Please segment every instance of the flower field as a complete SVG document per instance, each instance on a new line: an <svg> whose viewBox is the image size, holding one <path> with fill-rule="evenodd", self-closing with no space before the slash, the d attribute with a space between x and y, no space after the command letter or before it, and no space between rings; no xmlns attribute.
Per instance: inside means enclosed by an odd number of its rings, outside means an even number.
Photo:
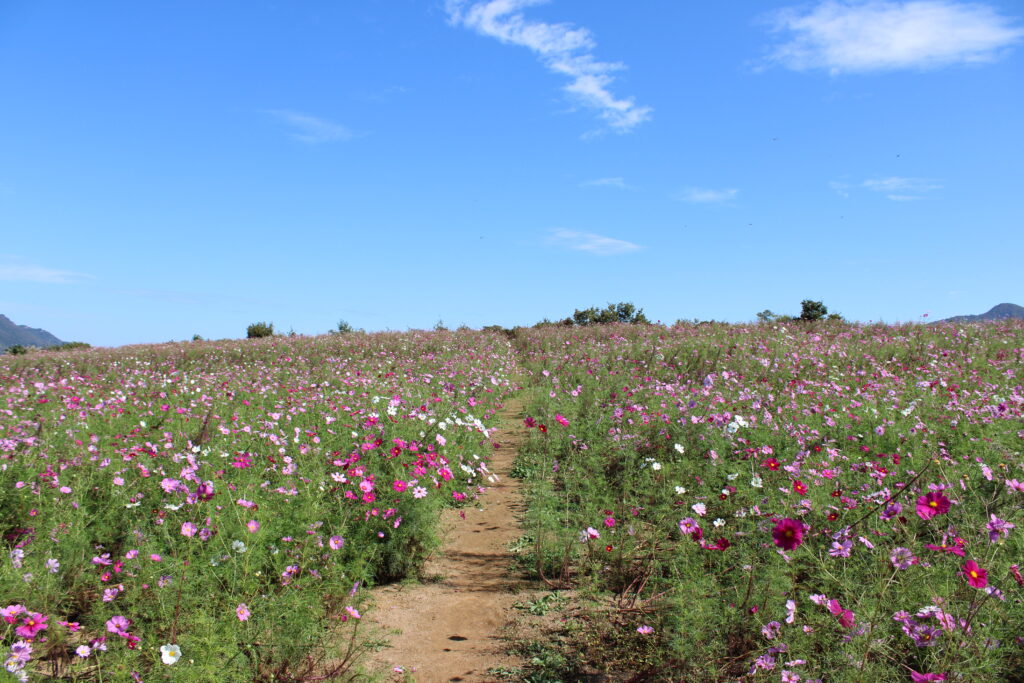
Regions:
<svg viewBox="0 0 1024 683"><path fill-rule="evenodd" d="M529 496L521 552L525 568L554 589L573 589L588 607L566 615L564 668L630 671L640 680L747 681L967 681L1024 679L1024 543L1020 541L1024 498L1024 325L864 326L822 325L690 326L606 325L517 329L512 336L471 331L362 334L180 344L0 357L0 611L6 669L11 680L194 681L321 680L351 672L366 640L360 629L366 586L411 576L436 543L439 510L472 501L486 486L495 412L510 395L524 395L531 437L515 466Z"/></svg>
<svg viewBox="0 0 1024 683"><path fill-rule="evenodd" d="M518 469L530 484L530 565L551 587L581 589L603 606L577 615L565 649L578 666L636 671L637 680L850 681L1024 680L1024 581L1021 576L1024 424L1024 325L1010 323L984 327L784 326L596 327L583 330L535 330L521 337L522 361L538 385L526 424L536 430Z"/></svg>
<svg viewBox="0 0 1024 683"><path fill-rule="evenodd" d="M156 680L223 681L298 680L349 671L359 650L362 586L410 575L436 542L435 523L441 507L474 498L486 482L489 424L498 405L515 387L516 359L504 338L476 333L382 334L184 344L0 358L0 514L3 548L0 595L7 678L103 681Z"/></svg>

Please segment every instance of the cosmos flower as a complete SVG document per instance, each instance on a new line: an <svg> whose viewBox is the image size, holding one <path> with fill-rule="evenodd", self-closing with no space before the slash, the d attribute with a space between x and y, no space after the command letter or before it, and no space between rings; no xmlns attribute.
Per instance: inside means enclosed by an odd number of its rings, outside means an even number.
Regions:
<svg viewBox="0 0 1024 683"><path fill-rule="evenodd" d="M177 644L165 644L160 647L161 657L162 662L166 665L173 665L181 658L181 651Z"/></svg>
<svg viewBox="0 0 1024 683"><path fill-rule="evenodd" d="M921 519L927 520L939 514L944 514L948 512L951 504L949 499L941 493L933 491L918 498L916 506L916 512Z"/></svg>
<svg viewBox="0 0 1024 683"><path fill-rule="evenodd" d="M804 526L800 521L790 518L785 518L778 522L772 532L773 542L779 547L784 550L790 550L794 549L802 544L804 531Z"/></svg>
<svg viewBox="0 0 1024 683"><path fill-rule="evenodd" d="M962 567L962 572L970 586L978 588L983 588L987 586L987 571L981 567L973 560L968 560Z"/></svg>

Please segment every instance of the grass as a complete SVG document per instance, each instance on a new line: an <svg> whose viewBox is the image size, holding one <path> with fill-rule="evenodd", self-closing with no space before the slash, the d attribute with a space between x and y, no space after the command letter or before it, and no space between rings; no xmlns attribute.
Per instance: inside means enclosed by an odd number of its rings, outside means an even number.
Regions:
<svg viewBox="0 0 1024 683"><path fill-rule="evenodd" d="M731 325L550 327L503 336L469 331L262 339L68 351L0 357L0 532L4 548L0 579L8 670L27 679L225 681L352 680L372 639L360 627L366 587L416 577L437 542L440 510L473 502L486 478L473 455L488 460L499 405L519 397L531 430L513 468L526 487L525 535L514 544L519 563L553 592L522 603L523 612L550 625L548 635L521 643L521 681L583 680L596 675L643 680L746 681L1021 680L1024 669L1021 515L1024 324L1009 322L981 326ZM182 653L170 664L160 647L173 645Z"/></svg>

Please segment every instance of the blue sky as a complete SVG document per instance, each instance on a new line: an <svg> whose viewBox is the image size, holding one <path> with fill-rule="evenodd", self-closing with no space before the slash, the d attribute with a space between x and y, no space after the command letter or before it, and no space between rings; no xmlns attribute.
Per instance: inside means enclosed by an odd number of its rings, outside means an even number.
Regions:
<svg viewBox="0 0 1024 683"><path fill-rule="evenodd" d="M1017 2L894 1L718 2L575 0L379 0L266 2L0 0L0 311L17 322L99 345L243 336L249 322L272 321L279 330L322 334L342 319L367 330L523 324L570 315L575 308L632 300L653 319L752 320L759 310L798 313L801 299L816 299L850 319L894 322L981 312L1003 301L1024 304L1019 262L1024 248L1024 152L1024 8Z"/></svg>

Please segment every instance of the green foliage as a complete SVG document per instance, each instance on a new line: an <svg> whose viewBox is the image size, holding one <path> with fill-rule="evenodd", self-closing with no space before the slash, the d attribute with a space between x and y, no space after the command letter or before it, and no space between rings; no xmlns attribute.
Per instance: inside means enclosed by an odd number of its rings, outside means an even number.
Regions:
<svg viewBox="0 0 1024 683"><path fill-rule="evenodd" d="M803 300L801 303L801 312L799 319L805 322L810 322L824 319L828 314L827 308L821 301Z"/></svg>
<svg viewBox="0 0 1024 683"><path fill-rule="evenodd" d="M62 351L78 349L87 349L92 348L91 345L85 342L74 341L72 342L68 342L58 345L46 348L45 351Z"/></svg>
<svg viewBox="0 0 1024 683"><path fill-rule="evenodd" d="M349 334L355 332L355 328L349 323L345 320L341 318L337 324L336 328L334 332L338 334Z"/></svg>
<svg viewBox="0 0 1024 683"><path fill-rule="evenodd" d="M447 331L448 329L444 323L443 319L439 319L433 327L434 331Z"/></svg>
<svg viewBox="0 0 1024 683"><path fill-rule="evenodd" d="M251 339L256 338L270 337L274 335L273 323L259 322L248 325L247 329L247 338Z"/></svg>
<svg viewBox="0 0 1024 683"><path fill-rule="evenodd" d="M779 316L775 313L769 309L766 309L756 314L757 319L761 323L770 323L775 321Z"/></svg>
<svg viewBox="0 0 1024 683"><path fill-rule="evenodd" d="M635 305L629 302L622 302L615 304L609 303L603 310L593 307L582 310L575 310L571 321L578 326L585 326L597 324L622 323L639 324L649 324L650 322L643 313L643 309L637 309Z"/></svg>
<svg viewBox="0 0 1024 683"><path fill-rule="evenodd" d="M202 336L198 334L194 334L192 338L192 341L196 342L197 341L204 341L204 339Z"/></svg>
<svg viewBox="0 0 1024 683"><path fill-rule="evenodd" d="M18 603L49 616L49 629L35 643L29 679L129 681L134 670L145 680L242 682L356 680L353 661L370 643L346 607L362 610L363 586L415 576L438 543L440 512L459 496L473 498L482 469L474 470L490 453L485 427L448 429L446 446L423 434L427 426L375 397L401 395L401 405L430 405L432 413L454 425L470 396L487 422L512 389L509 380L515 364L512 348L495 336L466 331L460 334L356 334L338 338L274 337L274 344L246 344L238 341L144 346L0 359L0 371L8 397L0 421L4 442L0 485L1 607ZM415 446L393 453L395 445L420 441L450 458L451 474L432 487L430 475L418 475L430 492L399 491L392 483L409 479L420 458ZM460 376L462 385L437 397L436 385L392 379L396 366L428 378L442 372ZM134 650L104 626L113 615L124 615L142 643ZM128 411L116 397L134 380L162 390L134 394ZM81 658L74 648L106 634L108 650ZM158 647L172 643L181 647L182 660L172 667L161 663ZM161 484L164 472L175 477L186 466L196 480L170 490ZM0 644L5 654L16 639L14 625L4 624ZM111 469L88 453L101 450L126 466ZM359 422L359 433L327 427L334 420ZM376 481L375 502L357 480ZM108 571L90 560L99 556L118 566ZM251 612L243 622L235 610L243 603ZM373 409L396 419L368 419ZM57 620L80 623L77 634ZM57 429L75 402L74 418ZM210 488L199 497L197 482ZM193 391L207 398L193 402Z"/></svg>
<svg viewBox="0 0 1024 683"><path fill-rule="evenodd" d="M527 604L526 610L558 612L557 622L587 608L579 629L534 662L535 670L556 670L560 680L581 680L582 671L606 673L609 679L723 681L770 679L748 674L758 657L784 641L788 659L803 661L800 678L844 681L907 680L907 670L941 672L963 680L1017 680L1023 661L1019 648L1001 647L1020 631L1019 586L1007 573L1024 548L1018 531L993 539L985 530L993 516L1021 526L1021 497L1007 482L1022 479L1019 410L1004 399L1016 386L1011 372L1024 342L1024 326L942 332L923 326L856 326L820 323L811 334L791 334L769 326L693 325L608 330L547 328L525 331L516 343L536 385L524 413L546 430L533 429L513 468L528 489L523 538L516 548L520 566L555 589L574 590L574 606ZM902 610L924 625L938 622L920 612L931 604L971 626L945 630L933 647L919 647L892 617ZM809 527L803 544L781 556L771 534L778 518L798 518ZM914 511L918 497L940 485L956 493L949 514L929 520ZM973 555L1000 593L991 595L966 584L962 566ZM953 530L966 545L966 559L928 549ZM937 377L961 387L966 377L980 390L954 404ZM857 617L851 628L811 595L825 595ZM906 547L919 561L897 570L892 552ZM865 374L875 379L850 398L844 388ZM681 532L680 522L690 516L702 530L700 538ZM903 505L898 517L882 514L891 500ZM795 621L786 620L789 600L795 610ZM575 653L586 662L559 661Z"/></svg>
<svg viewBox="0 0 1024 683"><path fill-rule="evenodd" d="M28 347L18 344L7 348L6 353L10 355L24 355L28 353Z"/></svg>

